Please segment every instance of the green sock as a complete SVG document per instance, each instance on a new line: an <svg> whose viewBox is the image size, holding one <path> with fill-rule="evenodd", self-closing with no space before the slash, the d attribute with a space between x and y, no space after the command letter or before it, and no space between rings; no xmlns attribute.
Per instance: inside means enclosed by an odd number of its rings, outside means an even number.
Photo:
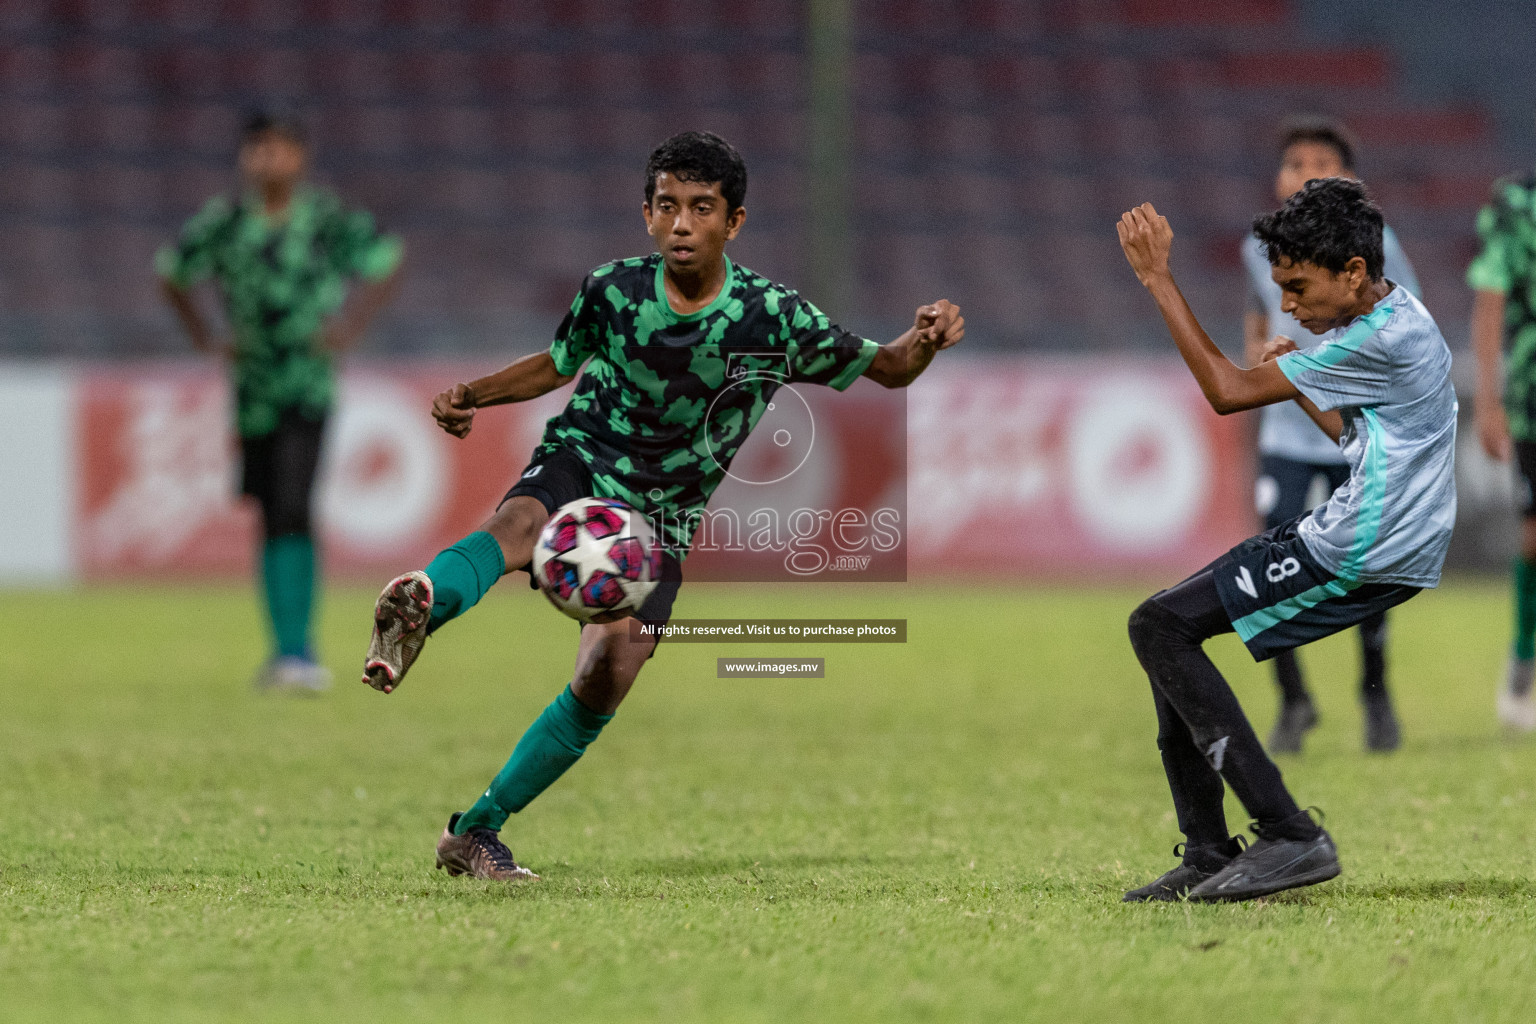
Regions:
<svg viewBox="0 0 1536 1024"><path fill-rule="evenodd" d="M568 685L525 732L508 761L482 796L457 821L454 832L461 835L475 827L499 830L510 814L519 812L574 764L613 716L597 714L580 703Z"/></svg>
<svg viewBox="0 0 1536 1024"><path fill-rule="evenodd" d="M505 559L497 540L488 532L476 531L438 554L426 568L425 573L433 583L434 603L429 620L429 633L474 606L505 572Z"/></svg>
<svg viewBox="0 0 1536 1024"><path fill-rule="evenodd" d="M1528 660L1536 656L1536 563L1518 558L1514 564L1515 622L1514 654L1517 659Z"/></svg>
<svg viewBox="0 0 1536 1024"><path fill-rule="evenodd" d="M278 656L311 657L310 630L316 580L316 559L314 543L310 536L301 534L288 534L265 540L262 555L262 572L264 591Z"/></svg>

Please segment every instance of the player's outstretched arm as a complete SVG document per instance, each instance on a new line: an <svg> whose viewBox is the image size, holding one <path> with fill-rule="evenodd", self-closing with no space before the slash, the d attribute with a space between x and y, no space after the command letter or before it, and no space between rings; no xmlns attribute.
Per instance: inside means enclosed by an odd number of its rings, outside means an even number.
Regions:
<svg viewBox="0 0 1536 1024"><path fill-rule="evenodd" d="M913 327L895 340L881 347L863 375L888 388L906 387L922 374L937 352L959 343L964 338L964 320L958 307L947 300L941 300L917 309Z"/></svg>
<svg viewBox="0 0 1536 1024"><path fill-rule="evenodd" d="M550 354L546 351L524 357L497 372L468 383L457 384L437 396L433 404L433 416L445 431L460 438L469 434L476 408L530 400L555 390L571 382L575 377L559 373Z"/></svg>
<svg viewBox="0 0 1536 1024"><path fill-rule="evenodd" d="M1124 214L1116 226L1122 248L1134 272L1156 302L1175 343L1213 409L1221 415L1297 398L1300 394L1273 359L1248 370L1234 365L1214 344L1198 322L1174 280L1168 264L1173 232L1166 218L1159 215L1148 202Z"/></svg>

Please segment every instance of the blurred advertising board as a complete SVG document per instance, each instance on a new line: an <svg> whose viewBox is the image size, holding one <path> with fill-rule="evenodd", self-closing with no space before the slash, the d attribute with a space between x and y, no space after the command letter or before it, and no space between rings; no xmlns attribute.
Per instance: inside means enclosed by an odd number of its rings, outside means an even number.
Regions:
<svg viewBox="0 0 1536 1024"><path fill-rule="evenodd" d="M1105 574L1151 572L1169 575L1169 584L1196 570L1253 531L1251 464L1241 420L1214 415L1183 365L1175 360L1031 359L938 363L910 390L908 412L911 566L916 576L986 574L1098 578Z"/></svg>
<svg viewBox="0 0 1536 1024"><path fill-rule="evenodd" d="M1096 578L1153 572L1173 578L1194 570L1252 531L1250 462L1240 421L1212 415L1180 364L1164 360L941 358L913 388L890 392L862 379L844 394L810 386L783 387L720 487L688 563L690 579L882 581L942 577ZM176 366L60 366L37 369L0 416L35 418L38 388L61 426L46 443L6 424L6 500L29 513L6 518L0 542L0 575L65 578L233 576L248 571L256 544L254 511L236 498L238 465L225 384L212 367ZM484 372L485 366L424 362L363 365L347 370L331 422L317 503L328 571L366 580L420 565L485 519L525 465L546 419L562 408L565 391L525 404L481 410L469 438L457 441L436 428L427 410L441 388Z"/></svg>

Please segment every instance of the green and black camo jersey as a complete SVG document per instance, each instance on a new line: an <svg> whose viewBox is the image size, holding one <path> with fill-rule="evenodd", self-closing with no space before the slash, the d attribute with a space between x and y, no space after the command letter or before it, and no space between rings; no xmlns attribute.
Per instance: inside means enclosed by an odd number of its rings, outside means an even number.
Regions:
<svg viewBox="0 0 1536 1024"><path fill-rule="evenodd" d="M869 366L879 345L832 324L822 312L795 293L727 260L727 277L718 297L704 310L683 316L673 311L665 297L660 254L609 263L589 274L549 349L559 373L570 375L587 366L565 411L548 421L536 458L560 447L574 451L591 469L596 496L620 498L662 525L662 543L679 558L685 557L698 516L778 387L804 383L845 389Z"/></svg>
<svg viewBox="0 0 1536 1024"><path fill-rule="evenodd" d="M399 265L404 247L397 238L379 233L367 212L344 209L334 195L308 187L295 194L285 217L277 221L262 214L259 200L216 197L188 221L176 243L164 247L156 254L156 268L161 277L184 288L212 277L222 291L235 346L234 377L236 427L241 436L260 437L273 431L283 410L293 408L314 419L323 416L334 402L335 382L331 355L323 348L320 335L326 317L342 306L348 278L382 279Z"/></svg>
<svg viewBox="0 0 1536 1024"><path fill-rule="evenodd" d="M1506 361L1505 403L1511 436L1520 441L1536 441L1536 174L1520 179L1504 179L1495 184L1492 200L1478 215L1477 226L1483 248L1468 268L1467 283L1475 290L1493 291L1506 295L1505 317Z"/></svg>

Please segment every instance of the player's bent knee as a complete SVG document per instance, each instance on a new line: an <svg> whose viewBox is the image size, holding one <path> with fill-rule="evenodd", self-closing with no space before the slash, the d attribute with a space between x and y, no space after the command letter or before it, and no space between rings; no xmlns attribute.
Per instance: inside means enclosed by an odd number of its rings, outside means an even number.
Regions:
<svg viewBox="0 0 1536 1024"><path fill-rule="evenodd" d="M1150 648L1158 639L1162 632L1162 627L1169 613L1155 602L1155 599L1149 598L1134 610L1128 620L1128 630L1133 648L1139 652Z"/></svg>
<svg viewBox="0 0 1536 1024"><path fill-rule="evenodd" d="M1199 646L1204 640L1196 624L1160 602L1154 597L1146 600L1132 613L1128 625L1132 647L1144 659L1149 652L1181 646Z"/></svg>
<svg viewBox="0 0 1536 1024"><path fill-rule="evenodd" d="M503 551L508 572L524 567L531 557L533 546L548 517L548 513L537 499L526 496L515 496L500 506L482 528L496 538Z"/></svg>
<svg viewBox="0 0 1536 1024"><path fill-rule="evenodd" d="M536 499L524 496L516 496L502 505L488 522L489 532L501 539L509 541L527 540L530 544L548 519L548 514L541 503Z"/></svg>

